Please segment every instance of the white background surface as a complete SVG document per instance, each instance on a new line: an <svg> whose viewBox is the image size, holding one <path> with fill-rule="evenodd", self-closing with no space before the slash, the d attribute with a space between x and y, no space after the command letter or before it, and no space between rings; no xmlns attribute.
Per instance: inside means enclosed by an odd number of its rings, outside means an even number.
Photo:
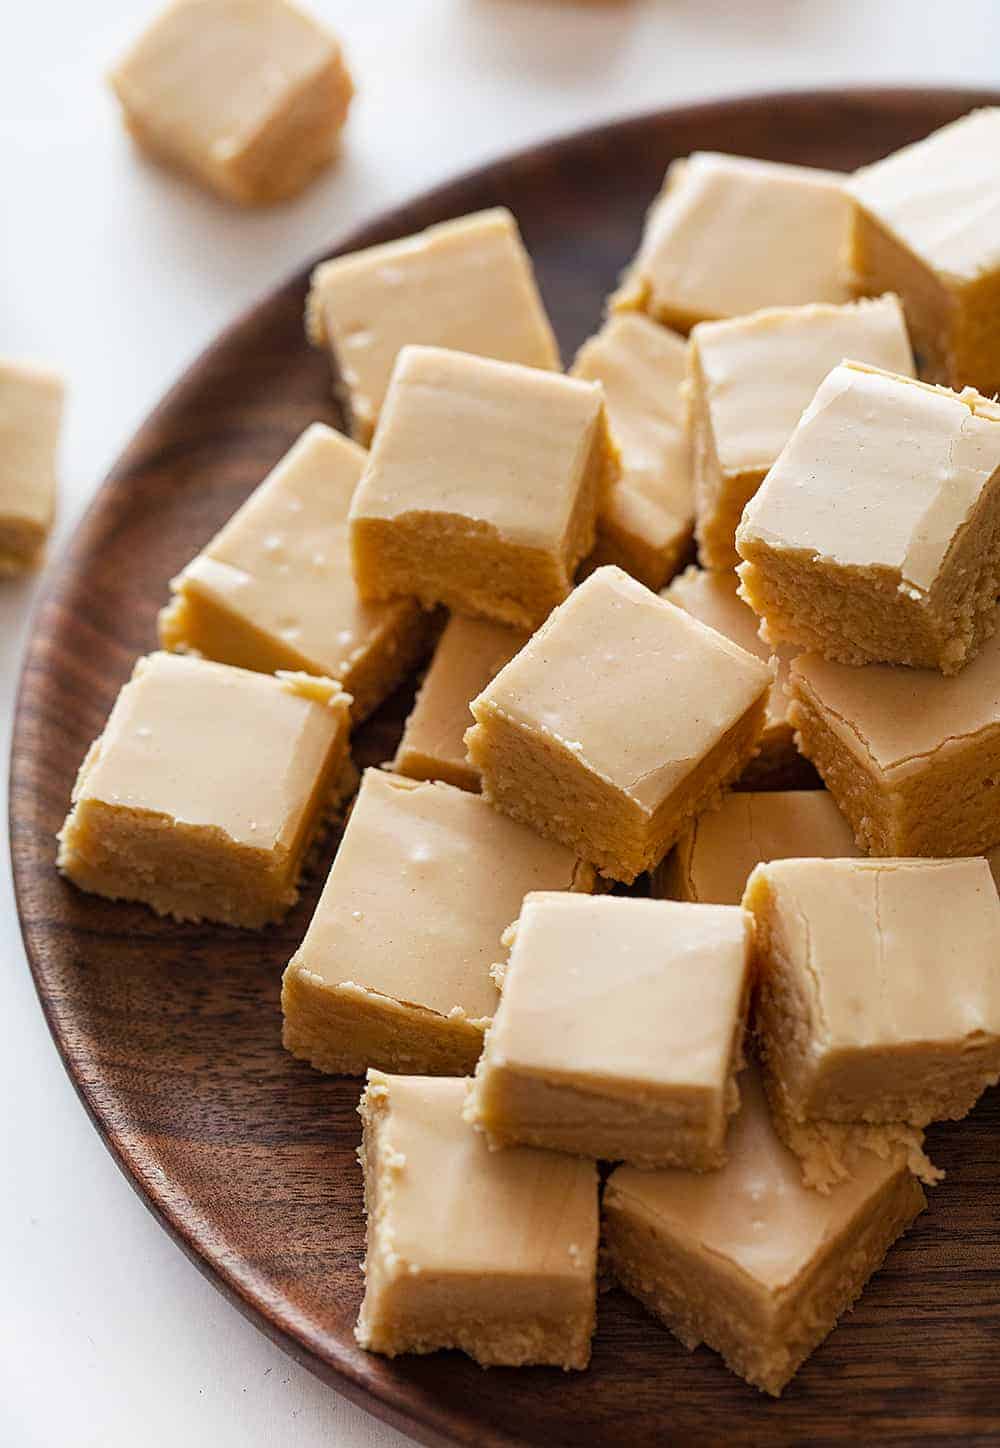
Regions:
<svg viewBox="0 0 1000 1448"><path fill-rule="evenodd" d="M961 8L914 0L476 0L311 0L344 39L359 88L341 164L291 207L259 214L236 213L139 161L125 141L101 75L155 6L150 0L4 0L0 7L0 354L36 358L64 371L71 389L62 463L61 511L55 553L131 432L175 377L227 321L310 255L384 208L479 161L577 126L678 101L771 88L880 82L1000 85L1000 9L994 0L965 0ZM133 1195L83 1114L48 1036L23 959L4 844L0 871L0 1260L0 1443L5 1448L159 1448L164 1445L258 1448L394 1448L405 1441L318 1383L255 1332L184 1259ZM19 658L37 584L0 584L0 750L6 758Z"/></svg>

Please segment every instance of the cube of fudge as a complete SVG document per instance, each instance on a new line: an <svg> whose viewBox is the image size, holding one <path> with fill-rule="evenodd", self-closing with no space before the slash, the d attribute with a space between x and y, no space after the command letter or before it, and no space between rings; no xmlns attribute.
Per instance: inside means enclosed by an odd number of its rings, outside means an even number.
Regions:
<svg viewBox="0 0 1000 1448"><path fill-rule="evenodd" d="M553 373L436 348L409 346L401 351L369 458L353 500L350 519L354 574L361 595L372 600L415 595L426 608L442 603L453 610L532 630L568 594L576 566L593 546L597 511L618 471L618 452L610 437L601 386Z"/></svg>
<svg viewBox="0 0 1000 1448"><path fill-rule="evenodd" d="M491 1153L482 1136L461 1119L467 1080L383 1074L372 1070L359 1109L364 1125L360 1158L364 1176L367 1219L365 1294L355 1332L363 1349L388 1355L460 1349L484 1366L541 1364L580 1369L587 1367L596 1317L596 1266L599 1218L597 1173L594 1163L524 1147Z"/></svg>
<svg viewBox="0 0 1000 1448"><path fill-rule="evenodd" d="M739 789L811 787L818 782L813 768L796 749L793 727L788 718L787 680L792 650L771 647L760 639L758 618L739 596L736 573L701 569L691 566L671 582L661 595L764 662L774 661L775 679L768 695L765 726L759 741L759 752L750 762L735 785Z"/></svg>
<svg viewBox="0 0 1000 1448"><path fill-rule="evenodd" d="M476 723L465 736L470 760L481 771L483 794L503 812L560 841L612 878L628 883L660 861L690 818L709 805L753 757L763 726L772 673L766 665L612 566L595 571L470 705Z"/></svg>
<svg viewBox="0 0 1000 1448"><path fill-rule="evenodd" d="M789 678L791 720L801 749L814 764L852 828L861 850L877 856L961 856L977 854L1000 844L1000 636L993 635L976 659L956 677L944 677L938 672L875 664L858 669L810 654L795 659Z"/></svg>
<svg viewBox="0 0 1000 1448"><path fill-rule="evenodd" d="M406 343L432 345L543 369L560 370L559 353L516 222L507 208L495 208L430 227L419 234L326 261L313 271L306 315L307 332L314 345L328 348L334 368L335 390L349 419L352 435L367 446L379 417L397 355Z"/></svg>
<svg viewBox="0 0 1000 1448"><path fill-rule="evenodd" d="M478 771L468 760L463 736L473 722L469 704L528 640L525 633L489 621L452 615L443 631L405 726L392 766L393 772L416 779L442 780L457 787L478 792L481 780Z"/></svg>
<svg viewBox="0 0 1000 1448"><path fill-rule="evenodd" d="M858 171L847 186L856 203L850 246L850 263L859 291L895 290L901 294L924 375L958 388L970 384L989 395L1000 391L1000 212L992 201L1000 189L1000 107L978 110L878 162Z"/></svg>
<svg viewBox="0 0 1000 1448"><path fill-rule="evenodd" d="M287 0L174 0L145 32L109 77L134 140L151 156L185 172L225 198L246 205L276 202L300 192L334 156L353 93L353 84L335 36Z"/></svg>
<svg viewBox="0 0 1000 1448"><path fill-rule="evenodd" d="M159 617L160 642L164 648L196 652L207 658L266 673L288 668L337 679L353 696L352 717L357 722L375 709L418 662L430 644L429 619L412 598L380 603L363 602L357 594L351 568L347 521L351 498L367 457L363 450L326 425L312 424L235 515L171 584L174 599Z"/></svg>
<svg viewBox="0 0 1000 1448"><path fill-rule="evenodd" d="M604 1193L604 1238L611 1268L619 1281L691 1350L703 1342L721 1355L729 1369L760 1389L776 1397L857 1298L892 1246L926 1205L923 1192L898 1153L884 1159L865 1152L852 1177L826 1196L806 1188L801 1181L797 1160L776 1135L756 1072L746 1071L741 1081L742 1106L730 1132L728 1161L720 1171L699 1174L673 1169L649 1173L626 1165L613 1172Z"/></svg>
<svg viewBox="0 0 1000 1448"><path fill-rule="evenodd" d="M303 675L268 676L184 656L156 653L139 660L79 771L68 816L59 836L58 868L81 889L110 898L139 901L178 920L211 920L254 929L282 918L296 901L302 863L332 804L347 756L350 698L335 682Z"/></svg>
<svg viewBox="0 0 1000 1448"><path fill-rule="evenodd" d="M700 323L691 332L688 363L691 400L694 484L699 558L705 568L730 570L740 562L734 540L744 509L779 456L823 379L846 357L900 374L914 376L913 356L899 299L890 295L873 301L768 309L726 321Z"/></svg>
<svg viewBox="0 0 1000 1448"><path fill-rule="evenodd" d="M689 548L694 520L686 401L682 393L687 345L681 336L638 314L621 314L610 317L599 333L586 342L577 355L571 375L603 384L612 431L621 453L622 475L610 490L599 514L593 564L616 563L649 587L659 589L678 568Z"/></svg>
<svg viewBox="0 0 1000 1448"><path fill-rule="evenodd" d="M698 151L669 166L662 191L650 209L639 251L611 302L612 310L638 310L684 333L698 322L739 315L765 307L848 301L851 293L841 268L847 238L852 208L841 177L829 171Z"/></svg>
<svg viewBox="0 0 1000 1448"><path fill-rule="evenodd" d="M567 850L498 815L481 798L446 784L420 782L369 769L365 774L334 863L307 933L286 969L283 982L284 1044L289 1051L325 1073L363 1074L369 1066L434 1075L461 1075L472 1071L498 997L489 968L502 957L501 935L517 916L525 893L538 889L590 889L594 874Z"/></svg>
<svg viewBox="0 0 1000 1448"><path fill-rule="evenodd" d="M648 1167L678 1165L704 1171L722 1165L729 1119L740 1105L737 1081L751 980L752 934L750 918L739 908L622 897L537 893L526 896L502 978L502 994L466 1106L466 1119L484 1131L491 1147L535 1146Z"/></svg>
<svg viewBox="0 0 1000 1448"><path fill-rule="evenodd" d="M850 826L830 794L820 789L762 792L734 792L726 795L717 809L704 812L688 825L671 853L654 872L651 884L654 897L722 905L740 905L748 879L757 864L788 858L851 858L859 855Z"/></svg>
<svg viewBox="0 0 1000 1448"><path fill-rule="evenodd" d="M849 663L894 662L955 673L972 658L996 627L996 600L1000 589L1000 406L969 389L959 394L849 361L835 368L822 383L760 490L747 506L736 536L742 595L762 618L770 643L791 643Z"/></svg>
<svg viewBox="0 0 1000 1448"><path fill-rule="evenodd" d="M64 392L62 381L56 375L34 366L0 359L0 576L18 574L39 564L53 520L56 489L56 460Z"/></svg>

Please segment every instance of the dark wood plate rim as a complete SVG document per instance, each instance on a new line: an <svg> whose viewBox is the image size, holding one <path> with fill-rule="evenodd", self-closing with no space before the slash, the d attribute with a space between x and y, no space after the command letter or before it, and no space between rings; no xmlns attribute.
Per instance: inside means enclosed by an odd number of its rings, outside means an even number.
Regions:
<svg viewBox="0 0 1000 1448"><path fill-rule="evenodd" d="M58 560L53 563L36 600L18 683L10 757L10 845L14 890L26 953L45 1019L69 1077L92 1122L115 1161L141 1200L200 1271L267 1337L354 1402L430 1445L474 1442L498 1447L523 1441L502 1431L470 1438L456 1436L454 1420L421 1397L415 1401L404 1380L370 1383L354 1361L341 1354L339 1342L323 1340L290 1312L281 1299L269 1300L244 1264L214 1260L193 1229L164 1201L142 1152L130 1152L101 1113L43 985L41 967L21 903L27 878L21 873L14 841L18 830L19 762L32 689L31 669L45 643L41 622L76 554L85 550L111 495L133 469L160 417L169 411L177 394L197 386L201 374L256 312L302 281L318 261L404 233L404 219L415 205L448 214L473 180L489 185L520 168L543 166L580 146L631 135L659 125L705 123L805 104L842 101L890 111L933 102L955 112L1000 102L1000 92L959 87L830 87L744 94L648 111L565 133L473 168L377 216L313 259L240 314L190 364L140 426L103 481Z"/></svg>

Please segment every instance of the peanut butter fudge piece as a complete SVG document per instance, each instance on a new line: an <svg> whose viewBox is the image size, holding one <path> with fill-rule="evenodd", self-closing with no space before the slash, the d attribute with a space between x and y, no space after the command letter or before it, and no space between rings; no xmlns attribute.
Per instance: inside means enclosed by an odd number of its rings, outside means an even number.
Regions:
<svg viewBox="0 0 1000 1448"><path fill-rule="evenodd" d="M774 661L775 679L768 695L765 726L759 741L759 752L751 761L737 782L737 788L796 787L818 783L813 769L796 748L793 729L788 717L787 681L792 650L771 647L760 639L758 618L739 596L736 573L700 569L692 566L673 580L662 596L764 662Z"/></svg>
<svg viewBox="0 0 1000 1448"><path fill-rule="evenodd" d="M81 889L113 899L137 900L179 920L210 920L253 928L281 919L297 898L302 863L331 803L347 755L350 698L335 682L303 675L267 676L185 656L155 653L137 662L130 681L121 690L104 730L86 755L73 790L72 808L60 834L59 869Z"/></svg>
<svg viewBox="0 0 1000 1448"><path fill-rule="evenodd" d="M193 651L209 658L266 673L286 668L327 676L340 682L353 695L352 718L361 720L382 702L426 651L430 641L428 617L411 598L372 604L359 599L352 575L347 520L351 499L366 459L366 452L333 430L319 423L311 425L231 520L171 584L174 600L159 616L160 643L166 648Z"/></svg>
<svg viewBox="0 0 1000 1448"><path fill-rule="evenodd" d="M902 296L910 328L925 374L957 388L970 383L989 395L1000 390L1000 162L1000 108L988 108L974 112L855 174L847 186L856 203L850 246L850 262L859 290L874 293L890 288Z"/></svg>
<svg viewBox="0 0 1000 1448"><path fill-rule="evenodd" d="M529 1145L649 1167L679 1165L703 1171L723 1164L728 1121L739 1105L737 1081L750 985L752 934L750 918L739 908L620 897L533 893L525 899L503 975L502 996L477 1069L465 1116L485 1132L491 1146Z"/></svg>
<svg viewBox="0 0 1000 1448"><path fill-rule="evenodd" d="M56 458L63 403L63 384L56 375L34 366L0 359L0 576L18 574L39 564L53 519L56 489Z"/></svg>
<svg viewBox="0 0 1000 1448"><path fill-rule="evenodd" d="M789 859L758 865L749 879L743 903L755 916L760 979L755 1022L778 1124L814 1121L924 1124L965 1116L985 1089L1000 1079L1000 900L985 858L956 860L835 860Z"/></svg>
<svg viewBox="0 0 1000 1448"><path fill-rule="evenodd" d="M443 783L420 782L367 769L335 860L306 936L285 970L282 994L285 1048L322 1071L362 1075L368 1066L453 1076L471 1071L480 1053L484 1029L495 1009L497 994L489 969L502 955L500 936L517 916L525 893L535 889L590 889L594 873L565 849L500 816L478 797Z"/></svg>
<svg viewBox="0 0 1000 1448"><path fill-rule="evenodd" d="M703 812L685 828L673 852L659 866L653 876L652 893L660 898L724 905L740 905L749 876L757 864L787 858L847 858L859 856L850 826L830 795L822 790L727 793L718 809Z"/></svg>
<svg viewBox="0 0 1000 1448"><path fill-rule="evenodd" d="M406 724L392 767L395 773L417 779L437 779L477 793L480 785L479 771L467 760L464 736L472 721L470 702L527 641L528 634L488 621L453 615L444 629Z"/></svg>
<svg viewBox="0 0 1000 1448"><path fill-rule="evenodd" d="M721 1355L731 1371L776 1397L857 1298L895 1240L905 1232L926 1204L923 1192L898 1152L884 1159L867 1152L859 1157L854 1175L826 1196L807 1188L801 1183L798 1162L776 1134L756 1072L747 1070L741 1079L742 1106L730 1130L727 1163L719 1171L701 1174L672 1169L649 1173L625 1165L612 1174L604 1195L604 1235L610 1266L625 1289L634 1295L691 1350L703 1342Z"/></svg>
<svg viewBox="0 0 1000 1448"><path fill-rule="evenodd" d="M367 445L379 418L397 355L405 344L433 345L542 369L560 370L559 353L515 219L506 208L495 208L431 227L419 234L323 262L313 273L306 317L309 340L330 350L336 378L335 389L349 417L352 435Z"/></svg>
<svg viewBox="0 0 1000 1448"><path fill-rule="evenodd" d="M841 177L829 171L698 151L668 168L663 189L650 210L640 248L611 304L614 310L639 310L684 333L699 321L731 317L766 307L849 301L851 293L842 272L842 256L847 240L851 207Z"/></svg>
<svg viewBox="0 0 1000 1448"><path fill-rule="evenodd" d="M1000 581L1000 406L969 389L960 394L851 362L836 367L820 386L762 487L746 508L736 536L743 596L763 619L770 643L793 643L851 664L894 662L955 673L967 662L994 630Z"/></svg>
<svg viewBox="0 0 1000 1448"><path fill-rule="evenodd" d="M597 1173L594 1163L526 1147L491 1153L481 1135L461 1119L467 1080L383 1074L372 1069L359 1108L364 1125L360 1159L364 1175L367 1222L365 1293L355 1334L362 1348L388 1356L458 1348L484 1366L543 1364L578 1370L587 1367L596 1317L596 1266L599 1218Z"/></svg>
<svg viewBox="0 0 1000 1448"><path fill-rule="evenodd" d="M484 795L502 811L559 840L613 878L627 883L660 860L689 819L715 799L722 787L738 776L754 753L764 722L767 696L773 677L769 667L612 566L595 571L470 705L477 724L465 735L470 761L481 770Z"/></svg>
<svg viewBox="0 0 1000 1448"><path fill-rule="evenodd" d="M957 676L946 678L936 671L877 665L857 669L810 654L797 657L790 672L790 715L801 749L817 767L833 797L850 822L861 850L879 856L958 856L978 854L1000 843L1000 636L993 635L976 659Z"/></svg>
<svg viewBox="0 0 1000 1448"><path fill-rule="evenodd" d="M426 608L443 603L455 612L481 616L526 629L535 628L569 592L576 566L593 546L597 511L618 471L618 452L610 437L601 386L556 374L437 348L409 346L401 351L368 462L352 502L350 518L354 573L361 595L372 600L415 595Z"/></svg>
<svg viewBox="0 0 1000 1448"><path fill-rule="evenodd" d="M681 336L638 314L621 314L610 317L600 332L581 347L572 370L574 376L603 383L612 431L621 450L622 476L612 487L599 514L593 564L615 563L655 590L671 577L688 551L693 527L693 505L686 402L681 392L686 362L686 343Z"/></svg>
<svg viewBox="0 0 1000 1448"><path fill-rule="evenodd" d="M185 172L224 197L245 205L276 202L300 191L334 156L354 89L337 40L328 30L287 0L175 0L146 31L109 77L134 140L149 154Z"/></svg>
<svg viewBox="0 0 1000 1448"><path fill-rule="evenodd" d="M693 466L699 557L705 568L732 569L740 562L734 539L745 507L780 454L821 382L846 357L913 377L913 357L899 300L891 295L878 300L763 310L744 317L699 324L691 332L688 362L693 444Z"/></svg>

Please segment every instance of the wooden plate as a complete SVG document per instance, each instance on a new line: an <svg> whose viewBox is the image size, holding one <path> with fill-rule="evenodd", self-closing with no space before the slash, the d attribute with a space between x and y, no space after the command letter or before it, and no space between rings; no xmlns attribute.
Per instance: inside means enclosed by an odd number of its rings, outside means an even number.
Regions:
<svg viewBox="0 0 1000 1448"><path fill-rule="evenodd" d="M49 584L28 649L14 732L11 799L12 850L18 903L28 954L51 1030L85 1106L126 1175L179 1244L253 1322L337 1388L430 1444L648 1445L699 1440L735 1444L1000 1438L1000 1229L1000 1095L993 1093L962 1126L934 1130L931 1150L949 1174L924 1215L846 1319L777 1403L756 1395L705 1349L689 1354L623 1293L602 1298L592 1370L579 1376L539 1369L483 1371L456 1354L390 1362L360 1353L351 1333L359 1301L363 1221L358 1167L357 1081L321 1077L284 1054L279 1043L279 976L316 902L315 882L284 926L259 934L166 923L140 907L108 904L67 887L53 870L54 843L78 765L138 654L150 648L169 579L232 512L310 420L334 420L326 359L304 343L302 317L308 270L304 269L227 331L166 397L108 478ZM897 91L760 97L669 111L584 133L500 162L413 202L348 239L344 250L393 238L454 215L503 202L519 216L566 359L598 323L603 298L635 247L644 210L671 158L701 147L844 169L869 161L996 97L960 92ZM387 758L408 701L397 697L363 733L364 760Z"/></svg>

